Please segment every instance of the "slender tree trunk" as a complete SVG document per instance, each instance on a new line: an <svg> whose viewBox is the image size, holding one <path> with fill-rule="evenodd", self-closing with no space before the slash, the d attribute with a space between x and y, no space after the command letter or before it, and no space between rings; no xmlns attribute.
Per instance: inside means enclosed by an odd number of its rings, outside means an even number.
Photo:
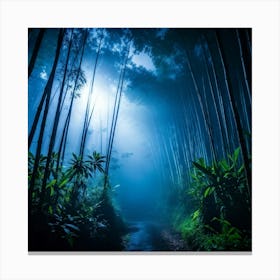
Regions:
<svg viewBox="0 0 280 280"><path fill-rule="evenodd" d="M229 134L228 133L229 121L225 112L225 105L224 107L225 101L221 93L221 86L217 78L217 72L214 66L213 62L213 58L210 50L209 49L209 44L206 38L205 39L207 43L208 51L211 60L210 64L212 73L213 75L215 88L217 93L218 102L220 110L217 111L220 112L221 118L221 124L223 124L223 129L225 137L225 143L226 151L228 154L231 150L230 149L231 144L230 146Z"/></svg>
<svg viewBox="0 0 280 280"><path fill-rule="evenodd" d="M108 183L108 179L110 162L112 150L114 139L119 110L122 96L123 86L125 75L130 48L130 43L127 48L127 52L124 61L123 68L120 74L120 79L119 79L117 91L115 101L113 115L112 120L111 129L109 137L109 141L107 151L106 157L105 172L104 189L107 187Z"/></svg>
<svg viewBox="0 0 280 280"><path fill-rule="evenodd" d="M66 147L67 140L68 136L69 127L71 119L72 112L75 96L75 95L77 88L79 76L81 71L81 67L84 55L84 51L87 37L88 34L86 29L84 36L82 44L82 47L80 59L78 67L78 71L76 76L75 78L74 87L71 95L71 99L69 108L65 122L59 147L58 154L57 167L57 171L60 164L63 164ZM61 163L60 161L61 158Z"/></svg>
<svg viewBox="0 0 280 280"><path fill-rule="evenodd" d="M52 83L51 79L53 79L52 75L52 71L46 85L44 91L37 109L36 112L32 125L28 138L28 148L29 150L32 143L36 129L37 128L41 113L42 113L43 106L47 96L48 92L49 81ZM56 68L57 61L54 60L54 61L52 69L53 72L53 68L55 72ZM58 35L58 39L57 46L59 43L60 37Z"/></svg>
<svg viewBox="0 0 280 280"><path fill-rule="evenodd" d="M28 138L28 149L30 149L34 136L39 120L42 110L43 106L47 96L48 92L48 82L47 84L44 91L42 96L38 107L32 125ZM50 77L49 80L51 77L50 75Z"/></svg>
<svg viewBox="0 0 280 280"><path fill-rule="evenodd" d="M189 110L189 111L193 110L195 112L191 113L190 117L186 119L186 123L188 123L190 127L188 130L188 135L192 134L194 130L197 134L198 135L196 137L192 137L191 147L192 155L192 159L194 160L198 158L198 157L202 157L206 159L209 163L208 156L205 152L205 145L203 146L200 144L206 140L203 141L202 138L203 133L202 132L201 122L199 117L199 113L196 104L195 98L192 93L191 96L191 100L194 105ZM205 121L204 123L204 128L205 126Z"/></svg>
<svg viewBox="0 0 280 280"><path fill-rule="evenodd" d="M32 54L29 64L28 69L28 78L29 78L33 70L35 64L36 58L37 58L40 47L45 31L45 29L41 27L37 38L35 44Z"/></svg>
<svg viewBox="0 0 280 280"><path fill-rule="evenodd" d="M250 161L249 161L245 138L243 132L241 121L237 107L235 101L233 84L232 86L231 81L229 78L229 66L226 61L224 51L221 45L221 40L219 32L216 32L216 37L218 49L222 65L224 77L228 95L229 95L230 105L231 108L233 113L233 117L237 132L238 138L240 144L242 156L244 161L244 166L245 168L248 185L248 191L249 197L251 194L251 180Z"/></svg>
<svg viewBox="0 0 280 280"><path fill-rule="evenodd" d="M224 133L224 131L222 128L221 121L221 117L218 111L218 108L214 94L214 90L212 82L210 76L208 63L207 63L204 51L203 50L203 55L204 63L206 67L206 71L207 79L210 90L211 96L213 103L217 120L219 130L221 138L222 148L222 154L225 159L226 157L226 148L225 150L226 145L226 141ZM205 98L205 102L207 103L206 96Z"/></svg>
<svg viewBox="0 0 280 280"><path fill-rule="evenodd" d="M98 48L96 55L94 66L93 74L90 87L87 103L84 121L83 125L82 136L80 146L80 150L79 154L83 159L84 153L88 131L89 126L94 109L94 105L92 108L90 113L90 107L92 99L93 88L95 79L96 71L99 58L102 44L104 35L102 33L102 35L100 38Z"/></svg>
<svg viewBox="0 0 280 280"><path fill-rule="evenodd" d="M251 33L251 28L250 30L250 34L247 28L245 31L246 40L247 44L247 47L249 51L250 55L252 55L251 38L251 35L250 37Z"/></svg>
<svg viewBox="0 0 280 280"><path fill-rule="evenodd" d="M203 118L205 125L206 131L209 138L210 146L210 148L213 160L215 161L217 160L217 156L216 155L214 141L212 133L210 127L209 119L207 118L206 114L202 100L202 97L195 78L193 73L192 66L191 66L187 52L186 51L187 63L188 67L191 75L195 90L195 91L197 94L198 99L200 106Z"/></svg>
<svg viewBox="0 0 280 280"><path fill-rule="evenodd" d="M205 101L204 109L205 111L206 118L208 121L209 132L211 136L213 144L214 146L214 137L213 128L212 124L210 120L211 119L210 114L210 112L207 99L206 93L206 89L205 84L204 77L202 77L202 88L203 98ZM216 161L218 158L215 152L215 156L214 160ZM215 147L214 148L215 150Z"/></svg>
<svg viewBox="0 0 280 280"><path fill-rule="evenodd" d="M248 81L247 75L245 67L244 57L243 53L242 48L240 37L238 29L236 29L236 33L239 49L240 58L242 67L243 74L244 76L244 80L248 96L248 98L250 102L250 107L251 105L251 90L250 85Z"/></svg>
<svg viewBox="0 0 280 280"><path fill-rule="evenodd" d="M79 51L77 51L74 57L70 68L69 69L69 73L67 78L66 76L66 82L67 84L61 105L61 111L64 105L64 103L68 94L67 94L70 88L71 79L70 77L73 72L75 65L75 63L77 59Z"/></svg>
<svg viewBox="0 0 280 280"><path fill-rule="evenodd" d="M48 116L49 105L51 94L54 78L61 50L62 43L64 35L64 30L60 29L58 37L58 41L56 51L54 62L51 73L46 86L44 92L43 96L46 96L46 100L44 110L43 116L41 124L37 147L36 152L33 170L30 182L29 195L29 206L31 206L32 196L33 190L34 192L35 182L35 178L36 180L39 164L40 158L43 139L46 124L47 114Z"/></svg>
<svg viewBox="0 0 280 280"><path fill-rule="evenodd" d="M45 170L43 179L41 192L40 199L40 203L41 207L44 200L47 181L49 177L50 173L50 164L54 146L56 137L59 120L60 116L61 104L64 89L65 81L67 73L69 61L69 59L72 43L73 29L71 32L71 36L66 59L65 66L64 74L59 96L56 110L52 132L49 145L47 158Z"/></svg>

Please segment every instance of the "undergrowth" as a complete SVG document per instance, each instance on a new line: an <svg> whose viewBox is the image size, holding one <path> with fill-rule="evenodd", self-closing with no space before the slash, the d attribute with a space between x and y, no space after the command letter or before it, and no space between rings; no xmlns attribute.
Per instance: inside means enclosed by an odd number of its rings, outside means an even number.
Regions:
<svg viewBox="0 0 280 280"><path fill-rule="evenodd" d="M193 162L194 167L191 174L193 182L191 188L189 188L186 194L188 199L192 200L194 206L192 211L187 215L182 214L182 210L177 209L173 217L173 225L177 231L181 232L182 237L186 242L190 250L215 251L251 251L251 204L250 193L245 174L244 165L239 165L239 156L240 150L239 148L234 151L233 155L229 155L227 159L216 162L209 166L206 165L203 159Z"/></svg>

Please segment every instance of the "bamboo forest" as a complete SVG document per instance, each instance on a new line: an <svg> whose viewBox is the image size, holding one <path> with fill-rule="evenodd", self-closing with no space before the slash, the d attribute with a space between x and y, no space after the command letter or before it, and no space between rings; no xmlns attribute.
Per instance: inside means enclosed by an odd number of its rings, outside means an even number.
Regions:
<svg viewBox="0 0 280 280"><path fill-rule="evenodd" d="M191 251L252 251L251 122L251 67L252 49L251 28L28 28L28 251L71 251L76 252L127 251Z"/></svg>

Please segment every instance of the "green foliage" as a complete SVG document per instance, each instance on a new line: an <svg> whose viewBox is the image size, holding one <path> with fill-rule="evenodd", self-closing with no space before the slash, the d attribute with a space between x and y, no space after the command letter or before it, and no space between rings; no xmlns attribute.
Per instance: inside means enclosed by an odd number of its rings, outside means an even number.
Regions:
<svg viewBox="0 0 280 280"><path fill-rule="evenodd" d="M43 202L43 207L47 210L51 209L48 207L52 205L52 209L55 213L57 209L57 202L69 204L75 204L80 196L84 196L87 187L90 183L89 179L97 172L104 173L103 164L105 161L105 157L94 151L93 154L88 156L88 160L83 160L82 157L73 153L69 168L65 170L59 165L57 169L57 162L58 156L56 153L52 153L50 165L50 178L46 185L47 195L47 200ZM32 195L32 204L36 205L39 204L41 190L41 186L45 170L46 156L41 155L40 157L38 171L35 180L35 186ZM30 182L34 166L35 160L34 155L29 151L28 158L28 178Z"/></svg>
<svg viewBox="0 0 280 280"><path fill-rule="evenodd" d="M121 221L115 213L115 208L109 198L109 193L104 197L104 192L103 183L98 181L95 174L104 172L103 164L105 163L105 157L96 151L84 158L73 154L67 169L61 167L57 168L57 154L53 153L50 166L50 177L46 187L46 195L42 205L40 205L40 199L41 185L45 170L46 158L43 154L40 158L39 166L37 175L35 179L36 183L30 203L29 219L30 229L29 233L31 242L30 248L45 250L73 250L82 249L84 250L100 248L112 248L121 246L121 241L120 236L121 232L120 227ZM35 159L33 154L29 152L28 159L28 174L30 179L32 175ZM112 244L108 239L115 241Z"/></svg>
<svg viewBox="0 0 280 280"><path fill-rule="evenodd" d="M199 209L195 211L192 215L192 220L196 220L199 216L200 214L200 210Z"/></svg>
<svg viewBox="0 0 280 280"><path fill-rule="evenodd" d="M64 216L62 215L54 214L52 217L53 222L48 223L51 229L51 233L55 234L58 238L65 239L69 244L72 247L74 243L75 238L77 238L80 230L78 226L76 226L76 221L77 217L69 215L69 214Z"/></svg>
<svg viewBox="0 0 280 280"><path fill-rule="evenodd" d="M250 202L249 195L247 191L247 184L244 169L244 165L238 166L238 160L240 152L240 148L237 148L232 155L228 155L228 162L224 159L218 162L213 163L212 166L206 166L203 160L199 159L197 162L193 162L195 168L192 173L193 183L190 193L196 199L200 206L207 200L213 199L219 208L223 207L223 209L230 209L236 202L241 200L241 203L248 208L250 207Z"/></svg>
<svg viewBox="0 0 280 280"><path fill-rule="evenodd" d="M178 228L181 233L184 240L185 240L189 247L193 249L194 250L199 250L203 249L201 245L202 245L203 238L202 237L202 227L198 220L198 219L185 218L179 226L179 228Z"/></svg>
<svg viewBox="0 0 280 280"><path fill-rule="evenodd" d="M251 208L250 201L244 169L244 165L239 163L240 148L237 148L232 155L228 155L228 160L224 159L207 166L204 160L200 159L193 163L194 168L191 174L193 183L188 193L195 202L195 208L191 214L177 222L177 228L182 233L182 237L196 250L249 250L251 247Z"/></svg>
<svg viewBox="0 0 280 280"><path fill-rule="evenodd" d="M41 155L39 160L39 164L37 172L37 181L42 180L43 178L44 173L45 169L45 166L47 158L46 156ZM28 180L30 181L32 174L35 162L35 157L30 151L28 154Z"/></svg>
<svg viewBox="0 0 280 280"><path fill-rule="evenodd" d="M102 165L105 163L105 157L94 151L92 155L87 156L88 160L84 160L82 157L77 155L73 153L72 158L70 162L70 166L67 171L67 173L71 176L71 180L73 178L83 179L87 179L97 172L98 171L102 173L104 173L104 169Z"/></svg>
<svg viewBox="0 0 280 280"><path fill-rule="evenodd" d="M73 153L72 156L72 158L70 162L70 167L67 171L71 176L71 178L83 178L87 179L90 175L91 169L90 171L90 166L88 165L86 161L83 160L81 156L77 156L77 155Z"/></svg>
<svg viewBox="0 0 280 280"><path fill-rule="evenodd" d="M69 178L69 181L73 181L73 185L71 193L71 203L74 207L80 195L84 196L87 188L88 180L90 178L95 174L97 170L102 173L105 173L102 165L105 161L104 159L105 157L94 151L92 155L87 156L88 160L84 160L81 156L77 156L76 154L72 153L72 158L70 162L70 166L67 170L66 173Z"/></svg>
<svg viewBox="0 0 280 280"><path fill-rule="evenodd" d="M204 193L204 198L205 198L212 194L215 189L214 187L207 187Z"/></svg>
<svg viewBox="0 0 280 280"><path fill-rule="evenodd" d="M221 227L221 232L216 232L214 229L207 225L205 225L206 228L211 230L214 233L208 234L206 235L203 241L203 246L206 250L210 251L215 250L227 250L231 251L238 250L245 250L249 248L248 243L248 237L243 236L242 232L238 229L237 228L232 226L231 223L224 219L220 219L215 217L212 219L220 223Z"/></svg>
<svg viewBox="0 0 280 280"><path fill-rule="evenodd" d="M106 220L103 219L97 215L97 210L100 206L101 201L96 203L92 198L89 200L85 200L79 204L74 211L70 211L68 207L60 205L60 211L54 214L51 209L48 216L51 221L48 224L51 230L51 234L56 236L56 238L67 241L71 248L76 244L78 239L83 235L83 238L87 238L90 239L96 237L99 233L101 229L107 228L108 225Z"/></svg>
<svg viewBox="0 0 280 280"><path fill-rule="evenodd" d="M100 154L95 151L94 150L93 154L88 156L88 160L86 161L88 164L91 171L95 173L97 170L102 173L104 173L105 172L103 167L102 164L105 163L105 156L101 156Z"/></svg>
<svg viewBox="0 0 280 280"><path fill-rule="evenodd" d="M222 230L218 233L215 229L208 225L203 224L199 218L199 217L194 218L187 218L179 223L177 230L180 231L183 238L188 245L192 250L209 251L238 251L249 250L251 245L250 236L246 235L241 231L237 228L232 226L227 220L218 218L212 218L216 221L221 225ZM197 212L193 212L193 217L194 217Z"/></svg>

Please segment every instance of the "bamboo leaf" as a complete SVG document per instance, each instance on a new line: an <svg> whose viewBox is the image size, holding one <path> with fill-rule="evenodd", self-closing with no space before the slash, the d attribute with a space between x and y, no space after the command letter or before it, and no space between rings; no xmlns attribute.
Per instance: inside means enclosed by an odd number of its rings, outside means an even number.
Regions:
<svg viewBox="0 0 280 280"><path fill-rule="evenodd" d="M49 205L48 210L51 215L53 214L53 210L52 206L50 206ZM52 224L50 223L49 223L50 225Z"/></svg>
<svg viewBox="0 0 280 280"><path fill-rule="evenodd" d="M222 170L226 171L230 169L230 167L226 161L225 159L221 161L220 162L220 166L224 169Z"/></svg>
<svg viewBox="0 0 280 280"><path fill-rule="evenodd" d="M197 169L201 171L206 175L207 175L212 178L216 178L215 177L208 169L196 162L193 162L193 164Z"/></svg>
<svg viewBox="0 0 280 280"><path fill-rule="evenodd" d="M214 192L214 187L209 187L205 190L204 194L204 198L205 198L211 194L212 194L213 190Z"/></svg>
<svg viewBox="0 0 280 280"><path fill-rule="evenodd" d="M213 229L212 227L208 225L204 225L204 228L206 228L210 230L216 234L218 233L215 229L214 231L214 227Z"/></svg>
<svg viewBox="0 0 280 280"><path fill-rule="evenodd" d="M72 224L66 223L65 226L68 226L66 227L71 228L77 231L80 231L80 229L76 226Z"/></svg>
<svg viewBox="0 0 280 280"><path fill-rule="evenodd" d="M54 187L52 185L50 188L50 196L53 196L54 194Z"/></svg>
<svg viewBox="0 0 280 280"><path fill-rule="evenodd" d="M67 178L65 179L61 182L59 183L58 187L61 188L68 182L70 178Z"/></svg>
<svg viewBox="0 0 280 280"><path fill-rule="evenodd" d="M201 166L206 167L206 166L205 162L203 158L199 158L197 162L201 165Z"/></svg>
<svg viewBox="0 0 280 280"><path fill-rule="evenodd" d="M242 164L242 166L238 169L238 173L239 175L243 173L244 169L244 164Z"/></svg>
<svg viewBox="0 0 280 280"><path fill-rule="evenodd" d="M240 151L240 147L238 147L234 152L233 157L235 163L238 159L238 158Z"/></svg>
<svg viewBox="0 0 280 280"><path fill-rule="evenodd" d="M69 235L71 234L71 230L69 229L64 225L62 227L66 234Z"/></svg>
<svg viewBox="0 0 280 280"><path fill-rule="evenodd" d="M200 210L199 209L195 211L192 216L192 220L194 220L198 218L200 214Z"/></svg>
<svg viewBox="0 0 280 280"><path fill-rule="evenodd" d="M54 179L49 183L47 184L46 188L51 188L54 184L55 186L56 180L56 179Z"/></svg>

